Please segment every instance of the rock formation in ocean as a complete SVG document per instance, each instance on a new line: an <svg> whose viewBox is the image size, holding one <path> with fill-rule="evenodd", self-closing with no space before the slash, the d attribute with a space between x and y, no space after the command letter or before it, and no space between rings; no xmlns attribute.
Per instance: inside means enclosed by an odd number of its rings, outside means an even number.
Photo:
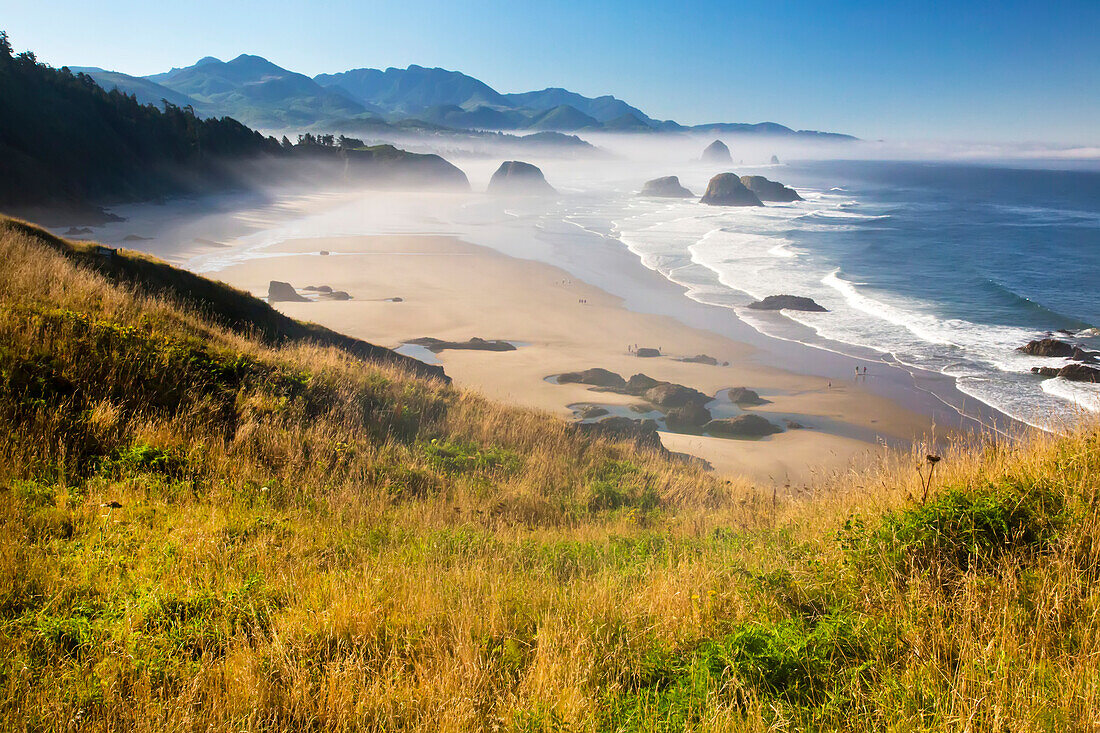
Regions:
<svg viewBox="0 0 1100 733"><path fill-rule="evenodd" d="M1069 381L1100 383L1100 369L1080 363L1072 363L1061 368L1047 367L1032 367L1032 372L1044 377L1060 377Z"/></svg>
<svg viewBox="0 0 1100 733"><path fill-rule="evenodd" d="M1044 338L1031 341L1027 344L1018 348L1017 350L1024 353L1035 356L1050 357L1070 357L1073 353L1075 347L1067 342L1052 338Z"/></svg>
<svg viewBox="0 0 1100 733"><path fill-rule="evenodd" d="M827 312L827 309L818 304L809 297L789 295L770 295L761 300L749 304L748 308L759 310L792 310L812 312Z"/></svg>
<svg viewBox="0 0 1100 733"><path fill-rule="evenodd" d="M705 425L704 430L715 435L719 435L739 437L760 437L783 432L782 428L762 417L754 414L746 414L735 417L712 420Z"/></svg>
<svg viewBox="0 0 1100 733"><path fill-rule="evenodd" d="M758 196L747 188L734 173L722 173L713 177L710 181L706 191L701 199L701 203L712 205L729 206L764 206Z"/></svg>
<svg viewBox="0 0 1100 733"><path fill-rule="evenodd" d="M740 180L743 185L758 196L761 201L782 202L790 202L803 200L801 196L794 190L778 182L772 181L762 176L741 176Z"/></svg>
<svg viewBox="0 0 1100 733"><path fill-rule="evenodd" d="M488 186L488 192L499 194L551 194L556 193L555 189L547 182L542 172L537 166L521 161L505 161L493 175Z"/></svg>
<svg viewBox="0 0 1100 733"><path fill-rule="evenodd" d="M701 155L704 162L719 163L732 163L732 158L729 149L721 140L716 140L706 147Z"/></svg>
<svg viewBox="0 0 1100 733"><path fill-rule="evenodd" d="M780 161L777 155L772 155L770 161L772 165L777 165L781 162Z"/></svg>
<svg viewBox="0 0 1100 733"><path fill-rule="evenodd" d="M679 198L694 197L693 193L681 185L677 176L666 176L647 181L638 195L642 196Z"/></svg>
<svg viewBox="0 0 1100 733"><path fill-rule="evenodd" d="M269 303L282 302L310 302L309 299L297 293L293 286L289 283L278 281L270 281L268 294L267 298Z"/></svg>

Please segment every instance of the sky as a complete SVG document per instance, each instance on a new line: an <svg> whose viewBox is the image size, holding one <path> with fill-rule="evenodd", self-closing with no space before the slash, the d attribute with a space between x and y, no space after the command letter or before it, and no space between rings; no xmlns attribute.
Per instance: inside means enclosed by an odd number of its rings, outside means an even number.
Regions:
<svg viewBox="0 0 1100 733"><path fill-rule="evenodd" d="M247 52L307 75L365 67L437 66L466 72L504 93L560 86L591 96L614 94L654 117L683 123L776 121L794 128L845 132L868 139L1100 145L1100 0L905 2L767 0L741 1L542 0L423 0L396 2L329 0L320 7L303 2L195 0L180 4L129 0L0 0L0 23L17 51L31 50L52 66L96 66L136 75L156 73L211 55L226 60Z"/></svg>

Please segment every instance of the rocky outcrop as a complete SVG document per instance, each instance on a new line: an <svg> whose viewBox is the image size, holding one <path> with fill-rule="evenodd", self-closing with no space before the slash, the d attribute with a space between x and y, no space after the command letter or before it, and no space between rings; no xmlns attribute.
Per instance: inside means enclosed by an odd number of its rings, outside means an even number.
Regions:
<svg viewBox="0 0 1100 733"><path fill-rule="evenodd" d="M1059 377L1071 381L1094 383L1100 383L1100 369L1080 363L1074 363L1060 368L1048 367L1033 367L1031 371L1043 377Z"/></svg>
<svg viewBox="0 0 1100 733"><path fill-rule="evenodd" d="M684 406L693 403L704 405L712 399L707 395L687 386L670 383L661 383L647 390L644 395L645 399L653 404L665 409Z"/></svg>
<svg viewBox="0 0 1100 733"><path fill-rule="evenodd" d="M336 301L347 301L352 299L351 295L345 291L331 291L327 293L322 293L318 296L322 299Z"/></svg>
<svg viewBox="0 0 1100 733"><path fill-rule="evenodd" d="M1069 381L1073 381L1095 383L1100 383L1100 369L1082 364L1071 364L1063 367L1059 371L1058 376Z"/></svg>
<svg viewBox="0 0 1100 733"><path fill-rule="evenodd" d="M1089 351L1080 347L1058 339L1048 338L1033 340L1024 346L1017 348L1020 352L1034 356L1060 358L1066 358L1087 363L1097 363L1100 358L1100 352Z"/></svg>
<svg viewBox="0 0 1100 733"><path fill-rule="evenodd" d="M773 295L747 305L748 308L759 310L791 310L813 312L827 312L827 310L808 297L788 295Z"/></svg>
<svg viewBox="0 0 1100 733"><path fill-rule="evenodd" d="M1075 346L1069 358L1075 360L1090 364L1100 362L1100 352L1088 351Z"/></svg>
<svg viewBox="0 0 1100 733"><path fill-rule="evenodd" d="M639 448L659 451L663 454L667 452L660 440L657 423L651 419L635 420L625 417L614 416L605 418L596 422L574 424L575 429L584 434L605 437L615 440L627 440L632 442Z"/></svg>
<svg viewBox="0 0 1100 733"><path fill-rule="evenodd" d="M1042 338L1044 339L1032 340L1027 344L1016 349L1023 353L1035 356L1048 357L1070 357L1074 351L1074 346L1064 341L1052 338Z"/></svg>
<svg viewBox="0 0 1100 733"><path fill-rule="evenodd" d="M436 353L446 350L508 351L517 350L511 342L496 340L486 340L475 336L464 342L448 341L427 337L410 340L405 343L423 346Z"/></svg>
<svg viewBox="0 0 1100 733"><path fill-rule="evenodd" d="M650 180L645 183L639 195L642 196L679 198L694 197L693 193L681 185L677 176L667 176Z"/></svg>
<svg viewBox="0 0 1100 733"><path fill-rule="evenodd" d="M762 202L790 202L803 200L801 196L794 190L778 182L772 181L762 176L741 176L740 180L743 185L755 194Z"/></svg>
<svg viewBox="0 0 1100 733"><path fill-rule="evenodd" d="M290 283L278 281L270 281L267 299L269 303L284 302L310 302L309 299L299 294Z"/></svg>
<svg viewBox="0 0 1100 733"><path fill-rule="evenodd" d="M721 140L715 140L704 149L701 159L705 162L720 163L731 163L732 160L729 149Z"/></svg>
<svg viewBox="0 0 1100 733"><path fill-rule="evenodd" d="M521 161L505 161L493 175L488 186L488 192L496 194L520 194L527 195L556 193L555 189L547 182L542 172L537 166Z"/></svg>
<svg viewBox="0 0 1100 733"><path fill-rule="evenodd" d="M678 358L678 361L689 363L696 363L714 366L718 366L718 360L715 358L705 354L698 354L694 356Z"/></svg>
<svg viewBox="0 0 1100 733"><path fill-rule="evenodd" d="M665 418L666 426L671 430L681 431L697 429L708 423L711 419L711 413L700 403L695 400L682 406L669 409L666 413Z"/></svg>
<svg viewBox="0 0 1100 733"><path fill-rule="evenodd" d="M614 389L620 389L626 386L625 380L618 374L602 368L592 368L579 372L569 372L558 375L558 384L577 383Z"/></svg>
<svg viewBox="0 0 1100 733"><path fill-rule="evenodd" d="M777 155L772 155L770 161L771 165L776 165L780 164L780 161Z"/></svg>
<svg viewBox="0 0 1100 733"><path fill-rule="evenodd" d="M704 430L715 435L738 437L760 437L783 432L783 429L757 414L745 414L735 417L712 420L705 425Z"/></svg>
<svg viewBox="0 0 1100 733"><path fill-rule="evenodd" d="M627 381L623 390L627 394L638 396L642 396L650 389L660 384L660 381L641 373L634 375Z"/></svg>
<svg viewBox="0 0 1100 733"><path fill-rule="evenodd" d="M710 180L706 191L700 200L703 204L722 206L764 206L757 195L748 189L734 173L723 173L715 176Z"/></svg>
<svg viewBox="0 0 1100 733"><path fill-rule="evenodd" d="M584 405L578 409L579 416L583 419L591 419L608 415L609 413L607 409L598 405Z"/></svg>
<svg viewBox="0 0 1100 733"><path fill-rule="evenodd" d="M728 389L728 395L730 402L740 405L758 405L763 404L767 401L763 399L754 391L745 387L736 387Z"/></svg>
<svg viewBox="0 0 1100 733"><path fill-rule="evenodd" d="M642 358L655 358L661 356L660 350L655 348L641 347L635 353L636 356Z"/></svg>

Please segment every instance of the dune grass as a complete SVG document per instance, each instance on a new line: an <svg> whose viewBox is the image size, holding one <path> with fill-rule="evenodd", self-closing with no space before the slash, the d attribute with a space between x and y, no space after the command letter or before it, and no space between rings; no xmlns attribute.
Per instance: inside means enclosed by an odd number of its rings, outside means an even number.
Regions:
<svg viewBox="0 0 1100 733"><path fill-rule="evenodd" d="M1100 695L1097 493L1100 488L1100 430L1087 422L1063 437L1034 435L1016 444L958 445L945 452L927 494L916 470L925 456L887 454L871 469L823 478L819 485L784 494L726 481L665 456L578 434L562 421L299 340L276 347L209 320L191 303L111 279L50 247L34 229L0 222L0 724L5 730L344 731L1088 730L1097 726Z"/></svg>

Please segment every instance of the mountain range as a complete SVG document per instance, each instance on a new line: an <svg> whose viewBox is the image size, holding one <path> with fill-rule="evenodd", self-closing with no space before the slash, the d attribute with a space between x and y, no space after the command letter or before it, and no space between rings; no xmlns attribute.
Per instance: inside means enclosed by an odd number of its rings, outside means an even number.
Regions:
<svg viewBox="0 0 1100 733"><path fill-rule="evenodd" d="M94 67L73 67L71 71L88 73L100 86L134 95L139 102L161 105L162 99L181 107L191 106L199 116L230 116L250 126L275 131L332 125L415 128L472 130L593 131L640 132L665 131L695 131L808 137L851 141L851 136L806 130L796 131L776 123L719 123L686 127L670 120L659 121L614 96L587 97L559 87L521 93L501 93L477 79L457 71L411 65L405 69L357 69L311 77L291 71L258 56L245 54L227 62L208 56L191 65L142 78Z"/></svg>

